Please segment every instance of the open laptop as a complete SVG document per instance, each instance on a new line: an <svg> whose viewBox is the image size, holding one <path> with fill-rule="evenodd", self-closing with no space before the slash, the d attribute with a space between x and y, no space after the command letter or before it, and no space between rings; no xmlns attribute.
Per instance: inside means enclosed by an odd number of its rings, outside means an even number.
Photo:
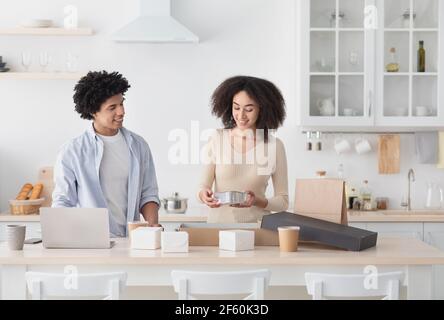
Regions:
<svg viewBox="0 0 444 320"><path fill-rule="evenodd" d="M96 249L101 248L110 248L114 242L110 242L109 233L109 221L108 210L105 208L62 208L40 207L40 217L42 233L42 241L45 248L92 248Z"/></svg>

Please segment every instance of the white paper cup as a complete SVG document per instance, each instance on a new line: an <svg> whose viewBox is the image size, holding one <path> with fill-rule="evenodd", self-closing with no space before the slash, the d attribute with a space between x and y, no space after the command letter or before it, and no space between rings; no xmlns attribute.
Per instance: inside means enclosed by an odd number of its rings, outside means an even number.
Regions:
<svg viewBox="0 0 444 320"><path fill-rule="evenodd" d="M26 226L20 225L7 225L6 228L7 240L8 246L10 250L23 250L24 243L26 231Z"/></svg>
<svg viewBox="0 0 444 320"><path fill-rule="evenodd" d="M284 226L282 227L278 227L279 241L280 251L285 252L293 252L297 251L298 247L299 234L300 228L299 226Z"/></svg>

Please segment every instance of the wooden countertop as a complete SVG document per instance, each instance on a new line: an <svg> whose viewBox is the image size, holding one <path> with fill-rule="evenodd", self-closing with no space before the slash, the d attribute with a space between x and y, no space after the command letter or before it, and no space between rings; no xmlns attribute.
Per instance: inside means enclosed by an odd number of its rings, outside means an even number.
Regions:
<svg viewBox="0 0 444 320"><path fill-rule="evenodd" d="M351 265L429 265L444 264L444 252L437 249L419 240L412 238L395 238L381 237L378 241L377 246L360 252L355 252L330 249L312 245L301 245L298 252L288 253L281 253L278 247L257 247L252 251L246 251L234 252L221 250L217 247L189 247L189 253L162 253L160 249L156 250L134 250L129 248L129 243L127 239L117 239L114 247L110 249L44 249L41 244L31 245L25 244L23 251L10 251L7 247L5 242L0 243L0 265L45 264L43 265L66 264L148 265L166 265L170 264L187 265L201 265L205 264L218 265L239 265Z"/></svg>
<svg viewBox="0 0 444 320"><path fill-rule="evenodd" d="M414 210L410 211L400 210L382 210L378 211L349 211L348 216L349 223L358 222L444 222L444 210ZM207 215L204 210L200 209L195 211L191 210L184 214L173 214L159 213L159 221L162 222L207 222ZM0 213L0 222L40 222L40 215L12 215L6 212L7 213Z"/></svg>
<svg viewBox="0 0 444 320"><path fill-rule="evenodd" d="M348 211L349 222L444 222L444 210L414 210L410 211L402 210L381 210L377 211Z"/></svg>

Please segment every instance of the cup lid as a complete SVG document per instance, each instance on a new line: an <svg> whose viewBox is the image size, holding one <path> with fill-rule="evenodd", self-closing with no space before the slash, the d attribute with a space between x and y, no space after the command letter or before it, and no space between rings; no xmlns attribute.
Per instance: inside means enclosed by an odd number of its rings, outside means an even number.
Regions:
<svg viewBox="0 0 444 320"><path fill-rule="evenodd" d="M300 230L300 227L298 226L282 226L277 228L279 229L277 230Z"/></svg>

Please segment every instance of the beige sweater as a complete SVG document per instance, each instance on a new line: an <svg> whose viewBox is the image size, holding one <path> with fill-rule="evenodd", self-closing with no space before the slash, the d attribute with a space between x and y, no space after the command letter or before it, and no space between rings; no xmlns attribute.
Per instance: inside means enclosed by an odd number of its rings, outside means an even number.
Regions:
<svg viewBox="0 0 444 320"><path fill-rule="evenodd" d="M264 143L263 137L257 136L255 145L244 153L235 150L242 150L240 146L231 146L229 135L229 130L219 130L211 137L205 147L204 153L206 162L199 185L199 191L204 188L210 188L216 192L252 190L258 197L265 198L265 192L271 176L275 196L268 198L268 205L264 209L254 206L247 208L236 208L225 205L218 208L211 208L208 219L209 223L244 223L260 221L263 215L268 214L272 211L285 211L288 207L288 186L286 154L284 146L280 139L270 136L268 143Z"/></svg>

